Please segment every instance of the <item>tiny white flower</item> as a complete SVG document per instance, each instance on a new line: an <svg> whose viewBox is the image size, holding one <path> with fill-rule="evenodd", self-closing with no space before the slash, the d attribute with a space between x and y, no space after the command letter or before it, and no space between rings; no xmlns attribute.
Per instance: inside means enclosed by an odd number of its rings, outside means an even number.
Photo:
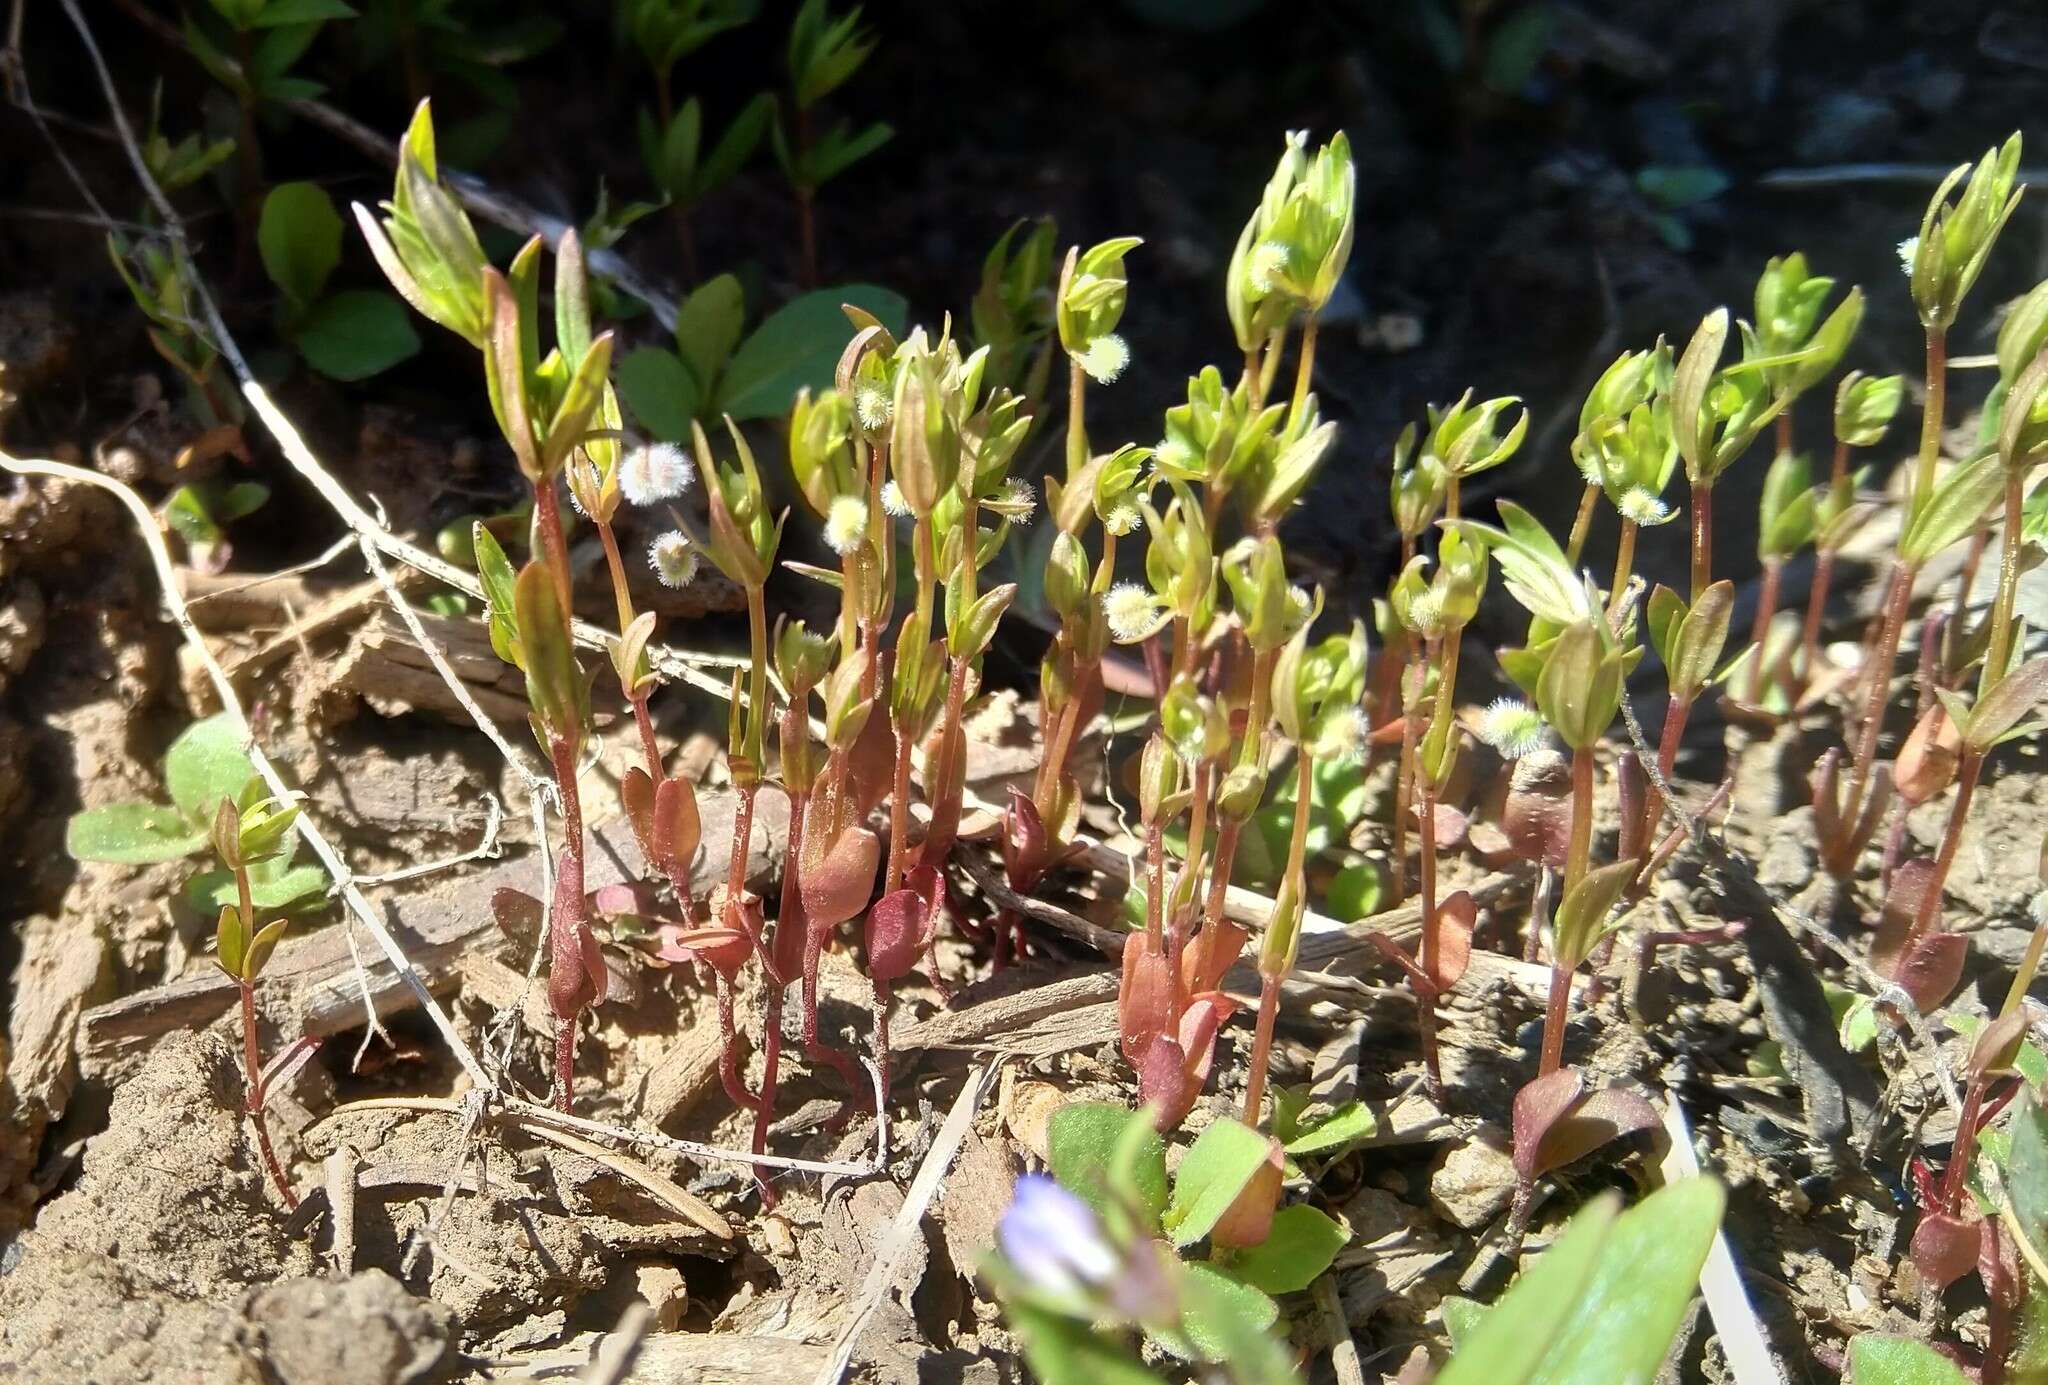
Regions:
<svg viewBox="0 0 2048 1385"><path fill-rule="evenodd" d="M882 505L884 510L888 515L899 518L908 517L912 512L896 482L892 479L884 483L881 494Z"/></svg>
<svg viewBox="0 0 2048 1385"><path fill-rule="evenodd" d="M1021 478L1011 477L1006 482L1002 503L1003 511L1013 524L1021 526L1030 524L1036 514L1037 496L1030 484Z"/></svg>
<svg viewBox="0 0 2048 1385"><path fill-rule="evenodd" d="M1369 743L1371 728L1369 719L1361 707L1350 706L1330 717L1319 730L1315 748L1316 755L1330 759L1355 759L1363 755Z"/></svg>
<svg viewBox="0 0 2048 1385"><path fill-rule="evenodd" d="M1191 473L1196 470L1197 460L1192 448L1182 440L1170 439L1160 443L1155 450L1155 460L1159 468L1170 473Z"/></svg>
<svg viewBox="0 0 2048 1385"><path fill-rule="evenodd" d="M693 580L699 565L698 551L680 530L671 530L660 535L649 545L649 564L664 585L674 588L684 587Z"/></svg>
<svg viewBox="0 0 2048 1385"><path fill-rule="evenodd" d="M1132 643L1143 639L1158 630L1161 604L1155 594L1147 587L1135 582L1124 582L1113 585L1103 598L1103 609L1112 635L1119 643Z"/></svg>
<svg viewBox="0 0 2048 1385"><path fill-rule="evenodd" d="M682 448L661 442L631 449L619 463L618 478L620 493L627 502L635 506L650 506L679 496L695 483L695 466Z"/></svg>
<svg viewBox="0 0 2048 1385"><path fill-rule="evenodd" d="M865 386L856 390L854 396L854 410L857 421L862 429L870 433L878 432L888 426L892 418L893 401L887 392L875 386Z"/></svg>
<svg viewBox="0 0 2048 1385"><path fill-rule="evenodd" d="M1631 487L1619 498L1618 509L1623 518L1641 527L1655 526L1664 523L1673 516L1673 510L1658 496L1645 487Z"/></svg>
<svg viewBox="0 0 2048 1385"><path fill-rule="evenodd" d="M1289 261L1289 248L1281 242L1268 240L1255 247L1249 261L1248 271L1253 284L1262 292L1271 292L1280 287L1287 273Z"/></svg>
<svg viewBox="0 0 2048 1385"><path fill-rule="evenodd" d="M1910 278L1913 272L1919 246L1919 237L1915 235L1900 242L1896 248L1902 265L1903 272Z"/></svg>
<svg viewBox="0 0 2048 1385"><path fill-rule="evenodd" d="M1427 637L1433 638L1443 632L1445 599L1443 593L1432 585L1414 597L1409 606L1409 623L1413 629Z"/></svg>
<svg viewBox="0 0 2048 1385"><path fill-rule="evenodd" d="M1103 517L1102 522L1107 533L1121 537L1135 532L1143 527L1143 511L1135 502L1127 500L1114 505Z"/></svg>
<svg viewBox="0 0 2048 1385"><path fill-rule="evenodd" d="M1092 339L1080 353L1079 362L1085 372L1098 383L1107 385L1114 382L1129 363L1130 355L1127 343L1118 334L1106 333Z"/></svg>
<svg viewBox="0 0 2048 1385"><path fill-rule="evenodd" d="M859 496L848 494L835 497L829 506L824 527L824 540L834 552L843 556L855 550L866 539L869 515L867 502Z"/></svg>
<svg viewBox="0 0 2048 1385"><path fill-rule="evenodd" d="M1519 760L1542 748L1547 741L1547 727L1540 713L1526 703L1511 697L1501 697L1489 704L1483 712L1478 733L1480 738L1508 760Z"/></svg>

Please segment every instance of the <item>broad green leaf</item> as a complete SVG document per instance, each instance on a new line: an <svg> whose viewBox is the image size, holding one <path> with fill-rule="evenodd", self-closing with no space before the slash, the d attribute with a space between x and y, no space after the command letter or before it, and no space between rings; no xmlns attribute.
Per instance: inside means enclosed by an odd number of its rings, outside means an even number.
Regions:
<svg viewBox="0 0 2048 1385"><path fill-rule="evenodd" d="M367 379L415 355L422 346L403 303L394 295L378 290L348 290L319 301L293 340L309 365L327 378L345 382Z"/></svg>
<svg viewBox="0 0 2048 1385"><path fill-rule="evenodd" d="M1615 1381L1651 1380L1660 1369L1696 1291L1699 1273L1718 1229L1725 1202L1723 1186L1710 1178L1691 1178L1661 1189L1616 1220L1590 1277L1570 1301L1570 1311L1535 1372L1527 1377L1529 1385L1608 1385Z"/></svg>
<svg viewBox="0 0 2048 1385"><path fill-rule="evenodd" d="M249 865L252 904L259 910L287 909L305 903L324 892L329 878L317 864L292 865L287 854ZM232 872L225 869L213 869L196 874L186 886L186 896L194 908L204 913L212 913L225 906L239 903L239 895Z"/></svg>
<svg viewBox="0 0 2048 1385"><path fill-rule="evenodd" d="M1969 1385L1969 1377L1951 1361L1923 1342L1903 1337L1867 1333L1853 1339L1850 1344L1849 1358L1856 1385Z"/></svg>
<svg viewBox="0 0 2048 1385"><path fill-rule="evenodd" d="M1611 1240L1619 1207L1618 1199L1604 1195L1580 1210L1562 1235L1473 1326L1434 1385L1526 1385L1580 1303ZM1601 1378L1603 1383L1620 1378L1619 1373Z"/></svg>
<svg viewBox="0 0 2048 1385"><path fill-rule="evenodd" d="M1048 1126L1049 1167L1056 1181L1106 1217L1122 1192L1136 1201L1156 1228L1167 1201L1164 1140L1150 1129L1149 1116L1109 1102L1080 1102L1055 1110ZM1132 1174L1129 1189L1114 1189L1112 1171L1127 1130L1135 1122L1144 1125L1147 1133L1131 1161Z"/></svg>
<svg viewBox="0 0 2048 1385"><path fill-rule="evenodd" d="M1250 1379L1287 1379L1286 1374L1273 1375L1279 1348L1269 1334L1278 1316L1278 1305L1258 1289L1209 1264L1194 1262L1182 1266L1182 1331L1199 1359L1230 1363Z"/></svg>
<svg viewBox="0 0 2048 1385"><path fill-rule="evenodd" d="M66 852L75 860L128 864L143 864L176 859L201 850L208 842L208 832L168 805L131 801L83 811L71 817L66 830Z"/></svg>
<svg viewBox="0 0 2048 1385"><path fill-rule="evenodd" d="M1376 1119L1368 1106L1362 1101L1355 1100L1346 1103L1326 1115L1296 1121L1291 1131L1283 1135L1276 1127L1288 1155L1323 1153L1339 1149L1372 1136L1376 1130Z"/></svg>
<svg viewBox="0 0 2048 1385"><path fill-rule="evenodd" d="M169 795L179 811L196 822L208 824L222 797L239 801L245 786L257 773L243 747L241 734L227 714L218 714L192 724L173 741L165 758L165 781Z"/></svg>
<svg viewBox="0 0 2048 1385"><path fill-rule="evenodd" d="M1595 944L1609 931L1608 916L1640 868L1638 859L1608 864L1588 872L1566 896L1558 908L1553 925L1556 951L1560 960L1575 968L1590 954Z"/></svg>
<svg viewBox="0 0 2048 1385"><path fill-rule="evenodd" d="M699 286L679 306L674 336L682 360L695 378L698 398L711 397L741 335L745 313L744 291L737 277L723 273Z"/></svg>
<svg viewBox="0 0 2048 1385"><path fill-rule="evenodd" d="M1121 1349L1110 1339L1095 1335L1087 1324L1026 1304L1010 1304L1008 1311L1009 1324L1020 1338L1031 1375L1041 1385L1164 1385L1163 1379L1140 1364L1129 1352Z"/></svg>
<svg viewBox="0 0 2048 1385"><path fill-rule="evenodd" d="M212 503L212 515L218 523L225 525L247 517L257 511L267 502L270 492L268 487L259 482L245 481L226 486L217 492Z"/></svg>
<svg viewBox="0 0 2048 1385"><path fill-rule="evenodd" d="M1163 1222L1176 1247L1184 1247L1201 1239L1215 1226L1268 1156L1267 1137L1235 1120L1223 1119L1207 1127L1188 1150L1177 1171Z"/></svg>
<svg viewBox="0 0 2048 1385"><path fill-rule="evenodd" d="M689 441L691 424L698 414L702 397L690 369L674 353L655 347L642 347L627 354L618 366L615 381L620 395L639 423L658 439L678 444Z"/></svg>
<svg viewBox="0 0 2048 1385"><path fill-rule="evenodd" d="M1349 922L1369 917L1379 910L1382 890L1382 875L1377 865L1367 860L1342 868L1332 879L1325 892L1324 911L1340 921Z"/></svg>
<svg viewBox="0 0 2048 1385"><path fill-rule="evenodd" d="M474 558L489 611L489 632L493 651L505 662L524 670L524 656L520 647L515 608L516 573L498 540L482 520L473 522L470 538Z"/></svg>
<svg viewBox="0 0 2048 1385"><path fill-rule="evenodd" d="M1229 1264L1230 1272L1250 1286L1272 1295L1296 1292L1307 1288L1327 1267L1349 1240L1348 1228L1317 1209L1304 1204L1293 1204L1277 1211L1267 1240L1238 1254Z"/></svg>
<svg viewBox="0 0 2048 1385"><path fill-rule="evenodd" d="M266 195L259 218L258 247L266 271L296 312L304 311L318 299L339 260L344 226L326 190L308 181L278 184Z"/></svg>
<svg viewBox="0 0 2048 1385"><path fill-rule="evenodd" d="M735 351L719 386L718 409L738 420L785 415L799 389L807 387L817 393L832 384L837 360L853 332L840 307L848 302L874 315L895 335L902 336L908 305L898 293L871 285L851 285L806 293L769 316Z"/></svg>
<svg viewBox="0 0 2048 1385"><path fill-rule="evenodd" d="M2044 1112L2039 1097L2029 1089L2018 1098L2018 1108L2009 1125L2011 1144L2006 1160L2004 1183L2018 1233L2026 1239L2036 1256L2048 1260L2048 1112Z"/></svg>
<svg viewBox="0 0 2048 1385"><path fill-rule="evenodd" d="M1948 471L1936 484L1932 493L1909 519L1899 542L1898 552L1902 561L1918 567L1967 535L1976 527L2003 490L2003 468L1997 453L1988 453Z"/></svg>

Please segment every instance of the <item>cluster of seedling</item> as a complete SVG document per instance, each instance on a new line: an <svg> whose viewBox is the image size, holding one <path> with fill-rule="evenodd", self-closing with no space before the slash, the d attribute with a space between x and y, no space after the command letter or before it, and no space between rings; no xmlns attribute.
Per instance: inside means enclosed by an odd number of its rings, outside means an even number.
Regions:
<svg viewBox="0 0 2048 1385"><path fill-rule="evenodd" d="M1406 897L1412 829L1422 925L1414 952L1374 935L1414 987L1427 1089L1446 1102L1435 1006L1466 970L1477 911L1470 895L1438 888L1473 738L1455 701L1462 640L1495 570L1530 622L1499 665L1528 698L1488 707L1475 733L1514 766L1496 835L1543 870L1529 948L1547 946L1553 980L1534 1077L1514 1099L1515 1237L1540 1177L1657 1117L1632 1090L1598 1087L1563 1059L1574 975L1601 958L1684 838L1664 805L1690 711L1716 686L1735 717L1770 723L1846 691L1848 752L1830 751L1815 774L1815 830L1841 902L1887 815L1956 788L1946 833L1932 861L1891 859L1875 962L1898 986L1863 1006L1937 1008L1959 984L1967 943L1941 926L1941 894L1988 751L2031 729L2048 659L2027 661L2014 599L2032 525L2027 482L2048 452L2048 283L2007 316L1979 448L1943 465L1948 332L2015 202L2018 137L1943 182L1904 258L1927 340L1927 403L1882 606L1855 671L1837 670L1819 640L1837 553L1882 503L1849 463L1882 440L1904 393L1898 377L1843 376L1834 392L1832 466L1820 482L1794 446L1794 404L1831 378L1854 340L1864 304L1792 255L1768 264L1731 360L1729 312L1709 313L1685 347L1624 352L1589 393L1570 450L1585 496L1565 544L1510 501L1490 524L1464 513L1464 481L1519 454L1529 429L1516 399L1460 397L1395 445L1390 502L1404 565L1377 612L1376 660L1362 624L1318 637L1324 595L1293 586L1278 529L1334 447L1313 386L1320 316L1346 267L1356 222L1349 144L1292 137L1230 257L1225 306L1242 364L1197 374L1153 445L1099 446L1086 429L1088 393L1122 374L1129 237L1055 255L1050 223L1006 233L986 265L971 332L907 330L883 302L772 319L743 344L737 282L712 279L682 303L673 362L614 374L579 236L560 239L545 312L538 237L498 270L441 176L425 104L404 139L392 201L355 216L381 269L412 308L476 346L493 412L531 490L529 559L516 566L496 524L469 533L497 654L521 670L562 813L547 939L558 1102L572 1103L578 1026L605 993L578 790L595 691L574 650L568 533L579 515L600 539L616 611L609 660L645 760L623 778L623 801L647 863L673 890L660 953L703 964L717 990L728 1095L753 1113L757 1154L775 1115L789 987L798 986L803 1052L860 1098L868 1079L818 1025L819 957L857 919L876 999L870 1051L886 1092L892 986L923 964L947 916L1006 958L1031 949L1023 917L1007 908L977 920L952 904L948 868L967 804L963 713L1017 586L985 576L1041 501L1018 467L1065 357L1064 458L1045 479L1042 597L1058 625L1039 668L1040 767L1000 808L999 847L1009 890L1029 896L1071 857L1085 792L1078 753L1115 680L1155 700L1136 765L1135 927L1122 945L1118 1046L1136 1076L1142 1119L1081 1107L1055 1124L1054 1173L1084 1202L1029 1195L1106 1248L1089 1266L1020 1226L997 1267L1034 1351L1084 1352L1112 1287L1117 1315L1174 1351L1268 1379L1269 1293L1302 1289L1343 1243L1343 1229L1306 1204L1283 1205L1291 1162L1356 1138L1360 1108L1305 1119L1299 1095L1266 1089L1276 1015L1311 902L1310 835L1326 765L1397 747L1388 895ZM665 765L649 709L655 615L636 609L616 525L626 504L673 516L647 556L661 581L680 586L707 560L746 594L750 657L732 679L727 758L736 800L730 841L704 842L695 788ZM2040 935L2001 1013L1976 1040L1958 1143L1939 1185L1929 1180L1914 1260L1935 1287L1977 1268L2011 1317L2015 1241L1968 1203L1973 1144L2012 1088ZM1285 826L1255 955L1259 989L1242 1115L1207 1127L1167 1191L1162 1148L1205 1089L1233 1001L1224 980L1254 936L1226 907L1247 831L1277 811ZM646 142L682 215L760 135L740 128L699 161L701 115L667 97L673 63L752 8L629 4L629 31L655 70L662 111ZM790 476L837 566L782 564L837 590L830 630L767 619L785 525L739 420L804 378L817 356L833 360L829 387L798 389L787 432ZM240 897L220 914L221 957L247 996L276 925L257 925L256 871L289 841L289 810L237 788L148 830L187 845L199 811ZM1923 646L1916 722L1889 765L1877 753L1914 580L1935 556L1967 542L1973 573L1995 529L2004 535L1995 601L1975 625L1963 603ZM813 0L791 36L794 129L773 128L809 217L809 191L878 139L809 136L808 111L857 69L870 43ZM1757 533L1763 586L1748 646L1728 649L1735 587L1712 574L1716 483L1776 424ZM1653 647L1670 690L1654 755L1615 759L1621 828L1613 862L1593 859L1599 765L1631 672ZM776 909L748 889L747 858L762 789L785 795L790 817ZM1683 594L1633 575L1639 531L1679 519L1690 527L1690 580ZM756 1087L739 1064L732 995L750 967L767 983ZM318 313L331 253L272 264L295 313ZM1784 564L1812 546L1817 574L1805 614L1776 610ZM1589 572L1588 539L1603 501L1620 521L1605 584ZM177 322L178 265L148 279L160 326ZM725 850L723 877L701 902L690 885L698 849ZM1220 1249L1217 1266L1177 1267L1159 1237ZM202 383L209 367L176 338L165 352ZM629 424L691 444L633 444ZM1688 1193L1709 1230L1719 1199ZM251 1094L265 1087L251 1037ZM702 521L678 508L699 487Z"/></svg>

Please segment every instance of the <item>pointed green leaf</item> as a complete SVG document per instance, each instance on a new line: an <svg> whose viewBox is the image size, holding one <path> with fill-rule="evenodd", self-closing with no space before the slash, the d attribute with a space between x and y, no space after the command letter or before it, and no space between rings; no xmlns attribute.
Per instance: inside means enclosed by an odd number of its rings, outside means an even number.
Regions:
<svg viewBox="0 0 2048 1385"><path fill-rule="evenodd" d="M1183 1248L1207 1236L1268 1157L1268 1138L1240 1122L1224 1118L1207 1127L1188 1150L1176 1174L1163 1222L1175 1245Z"/></svg>

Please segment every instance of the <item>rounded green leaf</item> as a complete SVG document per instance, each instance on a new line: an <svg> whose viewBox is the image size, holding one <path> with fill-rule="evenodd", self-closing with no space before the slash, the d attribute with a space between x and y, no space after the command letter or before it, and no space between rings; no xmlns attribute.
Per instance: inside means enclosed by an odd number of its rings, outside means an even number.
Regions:
<svg viewBox="0 0 2048 1385"><path fill-rule="evenodd" d="M1268 1157L1268 1138L1240 1121L1221 1119L1204 1130L1187 1152L1179 1167L1163 1222L1176 1247L1184 1247L1201 1239L1213 1228Z"/></svg>
<svg viewBox="0 0 2048 1385"><path fill-rule="evenodd" d="M1249 1366L1257 1358L1278 1350L1267 1335L1278 1318L1278 1307L1266 1293L1211 1265L1198 1262L1183 1265L1182 1291L1183 1309L1181 1328L1199 1359Z"/></svg>
<svg viewBox="0 0 2048 1385"><path fill-rule="evenodd" d="M243 746L242 735L227 714L219 714L194 723L175 739L165 757L165 782L172 801L183 815L208 825L222 797L238 801L256 771Z"/></svg>
<svg viewBox="0 0 2048 1385"><path fill-rule="evenodd" d="M840 354L853 333L840 305L850 303L872 314L894 334L900 336L907 318L907 304L899 294L873 285L853 285L805 293L768 317L737 349L726 368L718 393L718 409L738 420L786 415L799 389L808 387L816 393L831 385Z"/></svg>
<svg viewBox="0 0 2048 1385"><path fill-rule="evenodd" d="M317 300L339 260L343 225L326 190L311 182L293 182L276 185L263 200L258 229L258 248L266 271L296 312L302 312Z"/></svg>
<svg viewBox="0 0 2048 1385"><path fill-rule="evenodd" d="M83 811L69 819L66 832L66 851L74 860L130 864L144 864L176 859L199 851L207 844L208 832L167 805L131 801Z"/></svg>
<svg viewBox="0 0 2048 1385"><path fill-rule="evenodd" d="M645 346L627 354L617 367L616 384L619 394L640 424L658 439L673 443L686 443L701 403L701 394L691 370L673 352Z"/></svg>
<svg viewBox="0 0 2048 1385"><path fill-rule="evenodd" d="M375 290L349 290L319 301L293 340L308 364L322 375L343 382L367 379L417 354L421 344L403 304L395 295Z"/></svg>
<svg viewBox="0 0 2048 1385"><path fill-rule="evenodd" d="M1164 1140L1152 1129L1149 1115L1110 1102L1078 1102L1063 1107L1053 1113L1047 1131L1049 1166L1055 1180L1103 1215L1118 1197L1133 1200L1147 1211L1155 1227L1168 1199ZM1143 1127L1142 1134L1131 1134L1133 1124ZM1128 1170L1120 1176L1119 1164Z"/></svg>
<svg viewBox="0 0 2048 1385"><path fill-rule="evenodd" d="M1284 1207L1275 1214L1267 1240L1238 1254L1230 1263L1230 1271L1243 1282L1268 1294L1294 1293L1305 1289L1322 1273L1349 1240L1348 1228L1319 1210L1303 1203Z"/></svg>
<svg viewBox="0 0 2048 1385"><path fill-rule="evenodd" d="M1968 1385L1969 1377L1950 1360L1923 1342L1904 1337L1867 1333L1852 1339L1849 1355L1855 1385Z"/></svg>

